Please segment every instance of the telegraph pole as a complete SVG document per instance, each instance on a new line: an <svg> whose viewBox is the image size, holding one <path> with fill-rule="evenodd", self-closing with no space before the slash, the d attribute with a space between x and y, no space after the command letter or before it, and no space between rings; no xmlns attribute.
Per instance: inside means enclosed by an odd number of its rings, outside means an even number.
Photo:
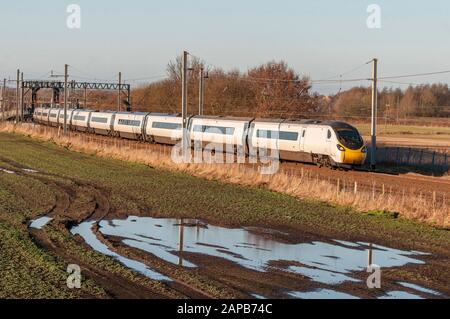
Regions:
<svg viewBox="0 0 450 319"><path fill-rule="evenodd" d="M186 159L187 157L188 142L187 138L187 91L188 91L187 87L188 63L188 52L184 51L183 54L182 77L182 149L183 159Z"/></svg>
<svg viewBox="0 0 450 319"><path fill-rule="evenodd" d="M19 90L20 72L19 68L17 71L16 92L16 123L20 122L19 121L19 107L20 103L19 98L20 94Z"/></svg>
<svg viewBox="0 0 450 319"><path fill-rule="evenodd" d="M203 115L204 111L204 78L205 80L204 73L204 68L205 67L201 66L200 71L200 76L199 91L199 115Z"/></svg>
<svg viewBox="0 0 450 319"><path fill-rule="evenodd" d="M84 109L87 109L87 85L85 85L84 88L84 101L83 106L84 104Z"/></svg>
<svg viewBox="0 0 450 319"><path fill-rule="evenodd" d="M120 112L121 104L121 86L122 78L122 74L123 73L119 72L119 76L118 89L117 106L117 111Z"/></svg>
<svg viewBox="0 0 450 319"><path fill-rule="evenodd" d="M376 169L376 162L377 156L376 158L377 146L377 128L378 94L377 84L378 72L378 59L374 58L372 62L373 62L372 95L372 108L371 131L371 169Z"/></svg>
<svg viewBox="0 0 450 319"><path fill-rule="evenodd" d="M3 122L5 119L5 109L6 105L5 100L6 82L6 79L4 79L3 82L1 98L1 101L2 117Z"/></svg>
<svg viewBox="0 0 450 319"><path fill-rule="evenodd" d="M24 76L23 72L21 72L20 90L20 119L23 123L24 119L24 90L23 86Z"/></svg>
<svg viewBox="0 0 450 319"><path fill-rule="evenodd" d="M67 99L68 87L67 89L68 83L68 66L69 65L65 64L65 68L64 81L65 82L64 89L64 133L66 136L67 132Z"/></svg>

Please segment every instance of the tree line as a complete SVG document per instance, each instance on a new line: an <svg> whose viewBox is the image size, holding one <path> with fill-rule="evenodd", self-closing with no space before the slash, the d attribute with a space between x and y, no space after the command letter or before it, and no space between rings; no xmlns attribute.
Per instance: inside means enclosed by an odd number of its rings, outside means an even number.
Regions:
<svg viewBox="0 0 450 319"><path fill-rule="evenodd" d="M204 73L208 75L205 81L205 98L204 109L206 115L216 115L244 117L298 118L326 117L369 117L371 113L371 87L356 87L330 96L326 96L313 92L311 79L301 75L283 61L272 61L250 69L244 73L238 70L225 71L219 68L207 68ZM450 90L447 84L438 83L411 86L404 90L397 88L382 88L379 93L379 116L394 118L427 117L450 117ZM181 106L181 83L182 61L180 56L167 64L167 75L165 79L135 87L131 93L131 103L135 111L171 113L179 113ZM188 76L188 110L190 114L198 114L199 88L199 79L200 69L206 63L194 57L190 62ZM91 91L88 96L88 108L98 110L115 110L117 103L117 92ZM83 102L83 92L74 92L71 101ZM50 92L40 92L40 100L50 100Z"/></svg>

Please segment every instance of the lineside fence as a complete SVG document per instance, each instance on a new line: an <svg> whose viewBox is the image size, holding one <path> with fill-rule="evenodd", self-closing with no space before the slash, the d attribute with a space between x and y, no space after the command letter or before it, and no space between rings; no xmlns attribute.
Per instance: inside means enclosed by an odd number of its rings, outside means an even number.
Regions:
<svg viewBox="0 0 450 319"><path fill-rule="evenodd" d="M379 147L377 150L377 162L381 164L385 164L399 166L405 166L415 168L439 175L445 174L445 173L450 171L450 154L409 147ZM368 158L370 158L371 149L369 148Z"/></svg>

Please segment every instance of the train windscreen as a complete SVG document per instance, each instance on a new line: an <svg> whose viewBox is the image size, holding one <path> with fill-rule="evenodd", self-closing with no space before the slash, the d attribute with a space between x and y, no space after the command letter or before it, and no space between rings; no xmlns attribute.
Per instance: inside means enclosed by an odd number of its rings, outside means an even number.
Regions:
<svg viewBox="0 0 450 319"><path fill-rule="evenodd" d="M355 129L339 129L341 130L337 130L337 133L339 141L346 147L353 150L357 150L363 147L364 143L364 142L358 131Z"/></svg>

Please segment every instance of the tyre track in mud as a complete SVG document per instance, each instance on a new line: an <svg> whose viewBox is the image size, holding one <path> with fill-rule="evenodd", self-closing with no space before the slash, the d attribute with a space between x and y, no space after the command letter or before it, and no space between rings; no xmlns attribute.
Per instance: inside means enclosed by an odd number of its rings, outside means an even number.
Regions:
<svg viewBox="0 0 450 319"><path fill-rule="evenodd" d="M18 175L37 180L51 189L55 197L54 205L43 214L54 219L50 224L58 231L71 236L70 228L83 222L92 220L98 222L104 219L109 215L117 216L112 210L108 199L109 191L105 188L101 188L91 183L82 182L76 179L64 177L55 174L39 172L30 173L25 171L31 168L1 156L0 161L18 169L13 172ZM177 274L177 269L171 269L169 276L174 281L167 284L168 295L156 293L152 289L116 274L99 269L70 254L67 249L48 235L44 229L29 229L30 236L36 244L60 258L68 264L76 264L81 267L83 275L91 279L104 289L110 298L131 299L165 298L169 297L188 298L214 298L214 296L171 276ZM94 233L98 239L113 251L117 252L115 247L94 228ZM93 250L86 244L82 238L77 235L74 239L78 244L83 245L86 249ZM76 205L81 195L86 195L89 200L81 205ZM52 177L69 181L74 186L69 186L51 179ZM148 266L153 258L139 260ZM164 269L155 269L155 271L168 274Z"/></svg>

